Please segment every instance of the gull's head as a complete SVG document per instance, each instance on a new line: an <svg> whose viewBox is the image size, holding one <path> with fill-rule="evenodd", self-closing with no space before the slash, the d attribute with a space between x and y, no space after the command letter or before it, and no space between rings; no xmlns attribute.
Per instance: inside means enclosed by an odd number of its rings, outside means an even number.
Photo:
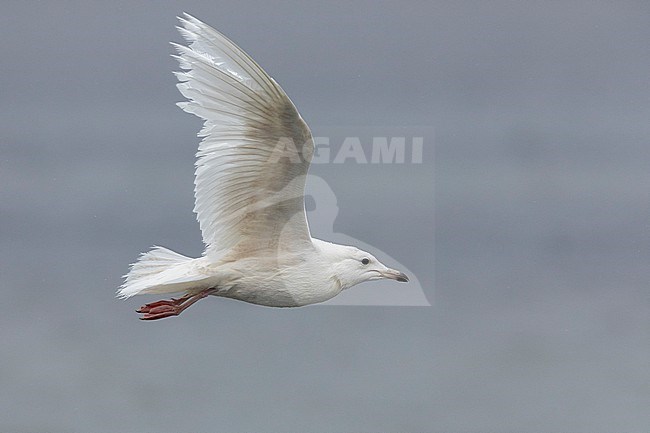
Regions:
<svg viewBox="0 0 650 433"><path fill-rule="evenodd" d="M329 244L327 248L329 250L326 254L331 262L335 274L334 276L339 279L343 289L351 287L362 282L383 279L390 279L402 282L409 282L408 278L403 272L387 267L371 254L355 247L333 244Z"/></svg>

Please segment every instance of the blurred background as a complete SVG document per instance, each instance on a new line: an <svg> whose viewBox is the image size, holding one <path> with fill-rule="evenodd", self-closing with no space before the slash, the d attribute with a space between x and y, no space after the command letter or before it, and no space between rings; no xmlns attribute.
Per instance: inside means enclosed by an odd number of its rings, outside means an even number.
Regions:
<svg viewBox="0 0 650 433"><path fill-rule="evenodd" d="M650 6L644 1L308 2L230 1L86 2L8 1L0 15L0 338L0 431L7 432L393 432L647 432L650 416ZM390 254L417 276L432 307L311 307L277 310L220 299L205 299L180 317L151 323L138 322L134 309L155 297L116 301L114 292L136 255L157 243L194 257L202 253L201 235L193 213L193 166L200 120L180 111L168 41L178 41L175 16L186 11L219 29L252 55L285 89L317 136L327 136L332 128L426 131L422 164L319 164L311 172L325 179L337 197L338 212L333 229Z"/></svg>

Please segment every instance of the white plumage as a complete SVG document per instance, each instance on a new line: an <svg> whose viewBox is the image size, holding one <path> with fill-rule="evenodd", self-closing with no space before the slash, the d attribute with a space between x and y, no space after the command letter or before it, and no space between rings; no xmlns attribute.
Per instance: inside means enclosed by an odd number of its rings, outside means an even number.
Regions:
<svg viewBox="0 0 650 433"><path fill-rule="evenodd" d="M183 15L179 29L189 46L174 45L182 72L177 73L179 90L188 100L177 104L184 110L205 119L197 156L195 184L195 209L206 247L203 257L191 259L162 247L155 247L133 264L117 294L123 298L149 293L184 293L183 298L144 305L139 311L145 314L143 319L156 319L178 314L198 299L208 295L224 296L258 304L279 307L298 306L325 301L347 288L366 280L385 278L408 281L404 274L386 267L370 254L352 247L333 244L315 239L310 236L304 208L305 179L314 149L310 130L280 86L242 50L220 33L188 14Z"/></svg>

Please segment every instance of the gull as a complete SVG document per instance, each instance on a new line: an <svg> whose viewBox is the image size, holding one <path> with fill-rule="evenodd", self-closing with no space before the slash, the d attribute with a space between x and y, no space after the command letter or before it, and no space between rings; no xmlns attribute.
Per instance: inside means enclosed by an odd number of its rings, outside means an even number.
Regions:
<svg viewBox="0 0 650 433"><path fill-rule="evenodd" d="M229 298L269 307L296 307L323 302L362 282L386 278L408 283L408 278L404 273L387 267L369 253L352 246L340 245L311 237L304 205L305 178L315 149L310 130L285 92L252 58L221 33L185 12L179 19L178 29L188 46L172 43L181 71L175 73L179 81L177 87L187 100L177 104L185 111L204 119L204 125L198 135L202 138L198 149L195 175L195 210L206 249L200 258L190 258L158 245L142 255L132 265L117 293L118 297L125 298L143 294L182 294L177 298L150 303L137 310L142 320L153 320L178 315L195 302L210 295Z"/></svg>

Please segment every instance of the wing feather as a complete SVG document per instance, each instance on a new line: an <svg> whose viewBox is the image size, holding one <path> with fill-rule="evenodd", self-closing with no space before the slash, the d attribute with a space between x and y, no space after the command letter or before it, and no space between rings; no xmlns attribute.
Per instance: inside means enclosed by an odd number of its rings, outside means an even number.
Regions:
<svg viewBox="0 0 650 433"><path fill-rule="evenodd" d="M195 209L206 246L206 254L218 256L265 254L289 244L293 248L307 248L312 246L304 208L304 183L313 152L313 141L309 129L283 90L251 57L220 33L187 13L178 18L181 24L179 31L189 46L172 44L179 54L175 56L183 72L176 72L179 91L188 100L178 104L184 111L197 115L206 121L198 136L203 137L198 149L195 177Z"/></svg>

